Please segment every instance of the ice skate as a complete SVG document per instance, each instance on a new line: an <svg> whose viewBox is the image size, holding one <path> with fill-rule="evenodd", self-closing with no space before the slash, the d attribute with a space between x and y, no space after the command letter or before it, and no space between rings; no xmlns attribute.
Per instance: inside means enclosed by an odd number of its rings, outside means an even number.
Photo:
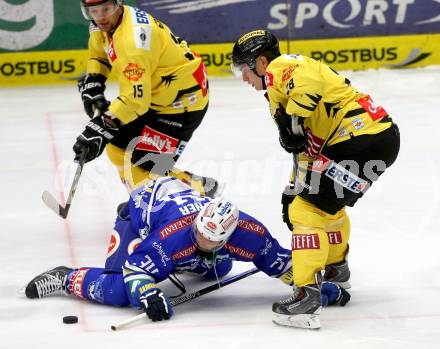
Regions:
<svg viewBox="0 0 440 349"><path fill-rule="evenodd" d="M337 284L345 289L351 288L351 285L349 281L350 277L350 271L347 260L342 262L328 265L325 268L324 280L327 281L332 282Z"/></svg>
<svg viewBox="0 0 440 349"><path fill-rule="evenodd" d="M68 268L64 266L60 266L42 273L29 282L25 289L25 293L26 297L32 299L37 298L41 298L53 295L67 295L66 285L67 283L67 276L72 269Z"/></svg>
<svg viewBox="0 0 440 349"><path fill-rule="evenodd" d="M292 296L286 299L274 303L272 307L273 315L273 322L278 325L285 326L312 329L316 329L320 328L320 321L319 316L322 310L321 295L320 287L317 285L308 285L306 286L296 288Z"/></svg>

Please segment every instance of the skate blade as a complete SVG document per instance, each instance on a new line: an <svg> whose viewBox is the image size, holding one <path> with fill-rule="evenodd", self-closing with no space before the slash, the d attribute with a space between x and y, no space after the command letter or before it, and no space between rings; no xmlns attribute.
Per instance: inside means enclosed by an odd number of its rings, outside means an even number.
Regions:
<svg viewBox="0 0 440 349"><path fill-rule="evenodd" d="M315 314L303 314L293 315L273 314L272 322L276 324L282 326L301 328L308 329L320 329L320 322L319 315Z"/></svg>

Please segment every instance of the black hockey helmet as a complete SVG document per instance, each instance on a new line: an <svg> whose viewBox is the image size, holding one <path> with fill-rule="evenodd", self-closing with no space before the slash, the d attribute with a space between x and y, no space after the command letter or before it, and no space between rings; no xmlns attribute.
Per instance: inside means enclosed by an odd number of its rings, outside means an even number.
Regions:
<svg viewBox="0 0 440 349"><path fill-rule="evenodd" d="M281 55L277 38L270 32L266 30L254 30L243 35L238 39L233 48L232 61L233 66L238 67L245 64L251 69L254 70L256 65L256 58L261 55L263 55L267 58L269 62Z"/></svg>
<svg viewBox="0 0 440 349"><path fill-rule="evenodd" d="M88 8L95 6L103 5L104 4L110 1L111 0L81 0L81 10L83 15L86 20L92 21ZM118 6L122 6L124 1L122 0L112 0L113 3Z"/></svg>

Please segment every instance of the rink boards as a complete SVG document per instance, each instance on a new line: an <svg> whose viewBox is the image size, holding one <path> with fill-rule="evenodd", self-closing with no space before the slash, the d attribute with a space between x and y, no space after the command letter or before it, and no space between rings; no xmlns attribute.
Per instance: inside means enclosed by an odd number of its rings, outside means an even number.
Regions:
<svg viewBox="0 0 440 349"><path fill-rule="evenodd" d="M359 70L383 68L413 68L440 64L440 34L424 34L422 35L411 35L379 37L345 38L310 40L281 41L281 52L286 53L297 53L306 55L329 64L335 70ZM54 83L66 83L75 80L85 72L87 50L62 50L56 51L22 52L4 53L0 54L0 86L53 84ZM202 56L210 76L230 76L231 54L233 43L218 43L216 44L200 44L191 45L191 48Z"/></svg>

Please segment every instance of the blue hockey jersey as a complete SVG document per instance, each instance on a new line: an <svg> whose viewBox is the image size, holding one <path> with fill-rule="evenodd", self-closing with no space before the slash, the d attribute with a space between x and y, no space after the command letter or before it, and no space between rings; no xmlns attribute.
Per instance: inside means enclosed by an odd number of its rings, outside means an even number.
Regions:
<svg viewBox="0 0 440 349"><path fill-rule="evenodd" d="M279 277L291 269L291 251L282 247L262 223L240 210L238 226L228 241L216 254L215 258L198 250L193 240L192 226L198 213L211 198L203 196L175 178L162 177L133 192L127 206L122 211L116 222L114 235L116 234L114 250L118 250L115 254L110 249L105 269L118 271L122 268L131 303L136 306L143 286L149 283L157 283L167 278L171 273L186 271L212 276L222 276L226 273L215 269L233 261L252 262L256 267L271 277Z"/></svg>

